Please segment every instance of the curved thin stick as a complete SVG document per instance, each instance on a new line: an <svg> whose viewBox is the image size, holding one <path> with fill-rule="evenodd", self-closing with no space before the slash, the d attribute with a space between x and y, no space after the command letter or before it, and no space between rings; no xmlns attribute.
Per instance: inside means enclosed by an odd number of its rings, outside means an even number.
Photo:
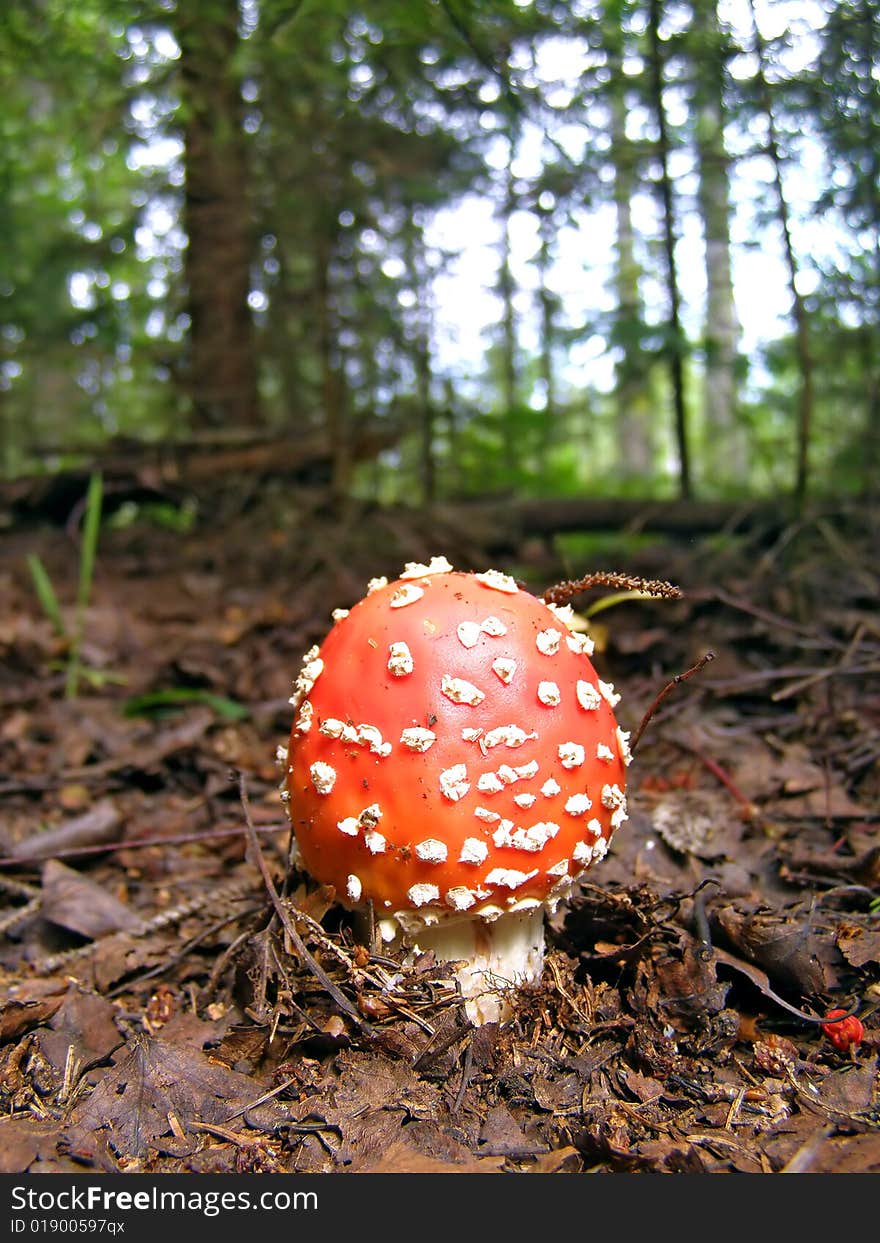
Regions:
<svg viewBox="0 0 880 1243"><path fill-rule="evenodd" d="M644 715L629 745L630 752L634 753L640 739L647 725L663 701L676 686L685 681L701 670L708 663L715 659L715 653L710 650L702 656L696 664L684 672L675 676L658 694Z"/></svg>

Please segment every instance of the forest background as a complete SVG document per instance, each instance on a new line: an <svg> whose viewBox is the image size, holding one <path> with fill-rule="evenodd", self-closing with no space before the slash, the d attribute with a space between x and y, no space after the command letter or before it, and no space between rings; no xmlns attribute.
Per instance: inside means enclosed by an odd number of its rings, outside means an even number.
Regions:
<svg viewBox="0 0 880 1243"><path fill-rule="evenodd" d="M381 500L432 500L480 495L661 497L863 496L876 485L880 440L880 81L877 0L582 0L386 0L353 6L336 0L153 0L9 0L0 19L0 461L6 478L74 463L114 439L152 445L227 434L326 439L334 488ZM382 451L363 462L358 445L372 436Z"/></svg>
<svg viewBox="0 0 880 1243"><path fill-rule="evenodd" d="M0 1173L620 1172L880 1172L877 1072L880 1064L880 536L880 0L1 0L0 22ZM460 570L498 568L546 599L572 598L636 761L627 772L628 825L547 922L548 962L540 983L517 991L511 1022L472 1027L445 964L365 945L332 889L298 871L278 782L294 717L290 690L340 609L356 605L370 581L441 554ZM392 825L404 858L423 816Z"/></svg>

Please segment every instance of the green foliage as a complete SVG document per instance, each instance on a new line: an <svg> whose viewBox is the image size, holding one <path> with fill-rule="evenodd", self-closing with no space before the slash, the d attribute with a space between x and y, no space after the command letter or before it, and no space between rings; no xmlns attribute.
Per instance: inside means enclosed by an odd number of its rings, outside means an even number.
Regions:
<svg viewBox="0 0 880 1243"><path fill-rule="evenodd" d="M123 709L123 715L127 717L146 716L167 716L193 705L209 706L217 715L226 720L237 721L247 719L250 714L246 707L227 697L200 688L170 688L132 697L126 700Z"/></svg>
<svg viewBox="0 0 880 1243"><path fill-rule="evenodd" d="M91 594L101 521L102 497L103 489L101 476L94 473L90 479L85 505L79 564L76 601L72 629L66 625L54 586L40 558L34 554L28 555L27 562L38 599L56 634L67 642L67 653L65 671L65 695L69 700L77 697L81 680L85 679L97 686L109 680L117 680L114 675L85 667L82 662L82 649L85 633L86 614Z"/></svg>
<svg viewBox="0 0 880 1243"><path fill-rule="evenodd" d="M37 554L28 554L27 562L37 596L42 607L56 634L60 638L67 638L66 628L57 596L50 578L42 561Z"/></svg>
<svg viewBox="0 0 880 1243"><path fill-rule="evenodd" d="M205 422L213 395L193 389L192 264L208 275L209 305L226 305L232 269L251 272L250 307L227 308L254 329L252 360L260 383L252 420L295 437L326 430L343 464L348 441L374 425L400 425L405 433L394 456L357 472L357 486L387 497L483 493L669 495L677 472L665 355L682 355L696 480L705 494L776 491L791 479L802 360L785 325L750 358L730 359L730 325L714 322L689 282L680 340L668 335L654 83L649 68L649 0L589 0L574 6L494 0L414 5L407 0L307 3L271 0L231 10L219 0L160 5L107 0L7 0L0 26L0 233L5 243L0 285L0 468L9 475L120 435L155 441ZM814 461L825 488L862 490L875 470L880 312L880 86L875 69L879 0L819 0L819 22L795 15L782 35L765 39L769 99L782 151L789 220L803 277L819 279L808 306L815 373ZM679 260L687 268L697 239L712 233L715 260L733 235L734 260L751 245L775 253L781 210L765 190L767 102L754 68L752 28L728 6L684 0L662 8L660 31ZM245 176L220 159L217 186L230 192L242 254L220 253L185 232L194 163L184 145L199 52L219 23L232 35L215 68L239 107L203 130L215 153L240 149ZM496 227L495 270L485 276L498 304L477 364L465 364L438 349L438 323L455 317L436 292L469 237L434 245L430 227L437 214L464 201L488 203ZM721 352L734 385L724 439L717 435L705 380ZM185 532L195 517L191 510L144 506L116 513L114 524L144 518ZM572 234L581 238L583 290L559 267ZM43 609L51 617L53 588L41 566L30 568ZM729 446L746 440L749 460L725 478ZM785 273L767 264L768 291L785 300ZM721 211L733 185L734 219Z"/></svg>
<svg viewBox="0 0 880 1243"><path fill-rule="evenodd" d="M195 498L187 498L179 505L164 501L146 502L126 501L108 518L106 526L115 530L125 530L141 522L181 534L186 534L193 530L198 516L198 504Z"/></svg>

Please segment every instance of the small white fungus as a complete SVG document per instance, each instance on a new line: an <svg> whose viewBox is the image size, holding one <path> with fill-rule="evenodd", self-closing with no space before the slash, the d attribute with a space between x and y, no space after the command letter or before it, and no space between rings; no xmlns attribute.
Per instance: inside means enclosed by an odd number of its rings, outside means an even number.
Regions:
<svg viewBox="0 0 880 1243"><path fill-rule="evenodd" d="M615 692L613 683L605 682L600 679L598 682L598 687L599 691L613 709L620 700L621 696Z"/></svg>
<svg viewBox="0 0 880 1243"><path fill-rule="evenodd" d="M602 697L597 689L589 681L578 680L576 684L576 693L577 701L584 710L589 711L598 710L602 701Z"/></svg>
<svg viewBox="0 0 880 1243"><path fill-rule="evenodd" d="M457 627L456 633L460 643L467 649L475 647L479 640L481 629L479 623L472 621L463 621Z"/></svg>
<svg viewBox="0 0 880 1243"><path fill-rule="evenodd" d="M518 592L517 584L512 577L494 569L491 569L475 575L476 580L489 588L508 594L514 594Z"/></svg>
<svg viewBox="0 0 880 1243"><path fill-rule="evenodd" d="M437 864L445 861L448 854L447 844L437 839L427 839L415 845L415 854L421 861Z"/></svg>
<svg viewBox="0 0 880 1243"><path fill-rule="evenodd" d="M452 572L453 567L444 555L437 557L432 557L429 564L410 562L406 563L404 570L399 577L404 580L427 577L432 574Z"/></svg>
<svg viewBox="0 0 880 1243"><path fill-rule="evenodd" d="M441 793L452 802L456 802L466 795L470 788L470 783L467 778L467 770L465 764L458 764L440 773L439 778Z"/></svg>
<svg viewBox="0 0 880 1243"><path fill-rule="evenodd" d="M581 632L575 632L566 636L566 644L571 651L576 654L583 654L590 656L594 653L595 645L594 641L588 634Z"/></svg>
<svg viewBox="0 0 880 1243"><path fill-rule="evenodd" d="M585 868L593 861L595 846L589 843L579 841L575 846L572 855L573 861Z"/></svg>
<svg viewBox="0 0 880 1243"><path fill-rule="evenodd" d="M399 641L390 643L387 667L393 676L398 677L406 676L412 673L414 666L413 658L409 646L404 642Z"/></svg>
<svg viewBox="0 0 880 1243"><path fill-rule="evenodd" d="M441 693L453 703L475 706L482 702L485 697L484 693L471 683L463 679L453 677L448 674L443 674L441 680Z"/></svg>
<svg viewBox="0 0 880 1243"><path fill-rule="evenodd" d="M517 666L517 662L511 658L499 657L492 664L492 669L504 685L510 684L516 672Z"/></svg>
<svg viewBox="0 0 880 1243"><path fill-rule="evenodd" d="M419 883L410 887L408 891L408 896L410 900L417 908L439 900L440 894L438 886L430 883Z"/></svg>
<svg viewBox="0 0 880 1243"><path fill-rule="evenodd" d="M542 681L538 683L537 693L537 697L540 702L547 706L558 706L561 701L561 695L558 684L552 681Z"/></svg>
<svg viewBox="0 0 880 1243"><path fill-rule="evenodd" d="M526 873L512 869L497 868L491 871L485 878L485 884L503 886L512 890L520 887L537 874L538 868Z"/></svg>
<svg viewBox="0 0 880 1243"><path fill-rule="evenodd" d="M389 607L395 609L405 607L414 603L420 599L424 594L423 589L413 584L407 583L397 589L392 596L389 602Z"/></svg>
<svg viewBox="0 0 880 1243"><path fill-rule="evenodd" d="M457 886L448 890L446 896L447 904L456 910L462 911L468 909L474 905L476 901L476 896L473 890L463 886Z"/></svg>
<svg viewBox="0 0 880 1243"><path fill-rule="evenodd" d="M553 628L548 628L538 633L535 640L538 651L547 656L553 656L558 652L560 643L562 636L561 632Z"/></svg>
<svg viewBox="0 0 880 1243"><path fill-rule="evenodd" d="M419 727L409 727L402 731L400 741L410 750L423 753L427 751L436 740L436 734L427 728Z"/></svg>
<svg viewBox="0 0 880 1243"><path fill-rule="evenodd" d="M563 767L567 769L572 769L581 766L585 760L585 750L582 745L572 742L566 742L559 745L558 750L558 756Z"/></svg>
<svg viewBox="0 0 880 1243"><path fill-rule="evenodd" d="M319 794L326 795L332 791L337 776L336 771L332 766L321 761L317 761L310 766L310 774L314 787Z"/></svg>
<svg viewBox="0 0 880 1243"><path fill-rule="evenodd" d="M466 838L463 843L459 856L459 862L478 865L484 862L488 855L488 848L487 844L484 840L477 838Z"/></svg>
<svg viewBox="0 0 880 1243"><path fill-rule="evenodd" d="M500 726L486 733L480 744L484 750L503 744L512 748L517 748L526 742L537 738L536 732L528 733L514 724Z"/></svg>
<svg viewBox="0 0 880 1243"><path fill-rule="evenodd" d="M601 794L601 802L607 809L614 810L623 807L625 808L626 800L624 792L615 784L611 785L607 784L603 788Z"/></svg>

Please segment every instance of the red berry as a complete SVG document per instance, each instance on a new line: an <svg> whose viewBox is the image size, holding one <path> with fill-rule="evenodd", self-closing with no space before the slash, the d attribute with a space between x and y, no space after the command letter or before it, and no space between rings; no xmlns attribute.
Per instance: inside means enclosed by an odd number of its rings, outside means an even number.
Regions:
<svg viewBox="0 0 880 1243"><path fill-rule="evenodd" d="M822 1029L835 1048L842 1052L848 1052L851 1047L857 1047L864 1038L864 1027L861 1021L854 1015L846 1015L846 1011L838 1007L827 1012L826 1019L838 1021L822 1023Z"/></svg>

